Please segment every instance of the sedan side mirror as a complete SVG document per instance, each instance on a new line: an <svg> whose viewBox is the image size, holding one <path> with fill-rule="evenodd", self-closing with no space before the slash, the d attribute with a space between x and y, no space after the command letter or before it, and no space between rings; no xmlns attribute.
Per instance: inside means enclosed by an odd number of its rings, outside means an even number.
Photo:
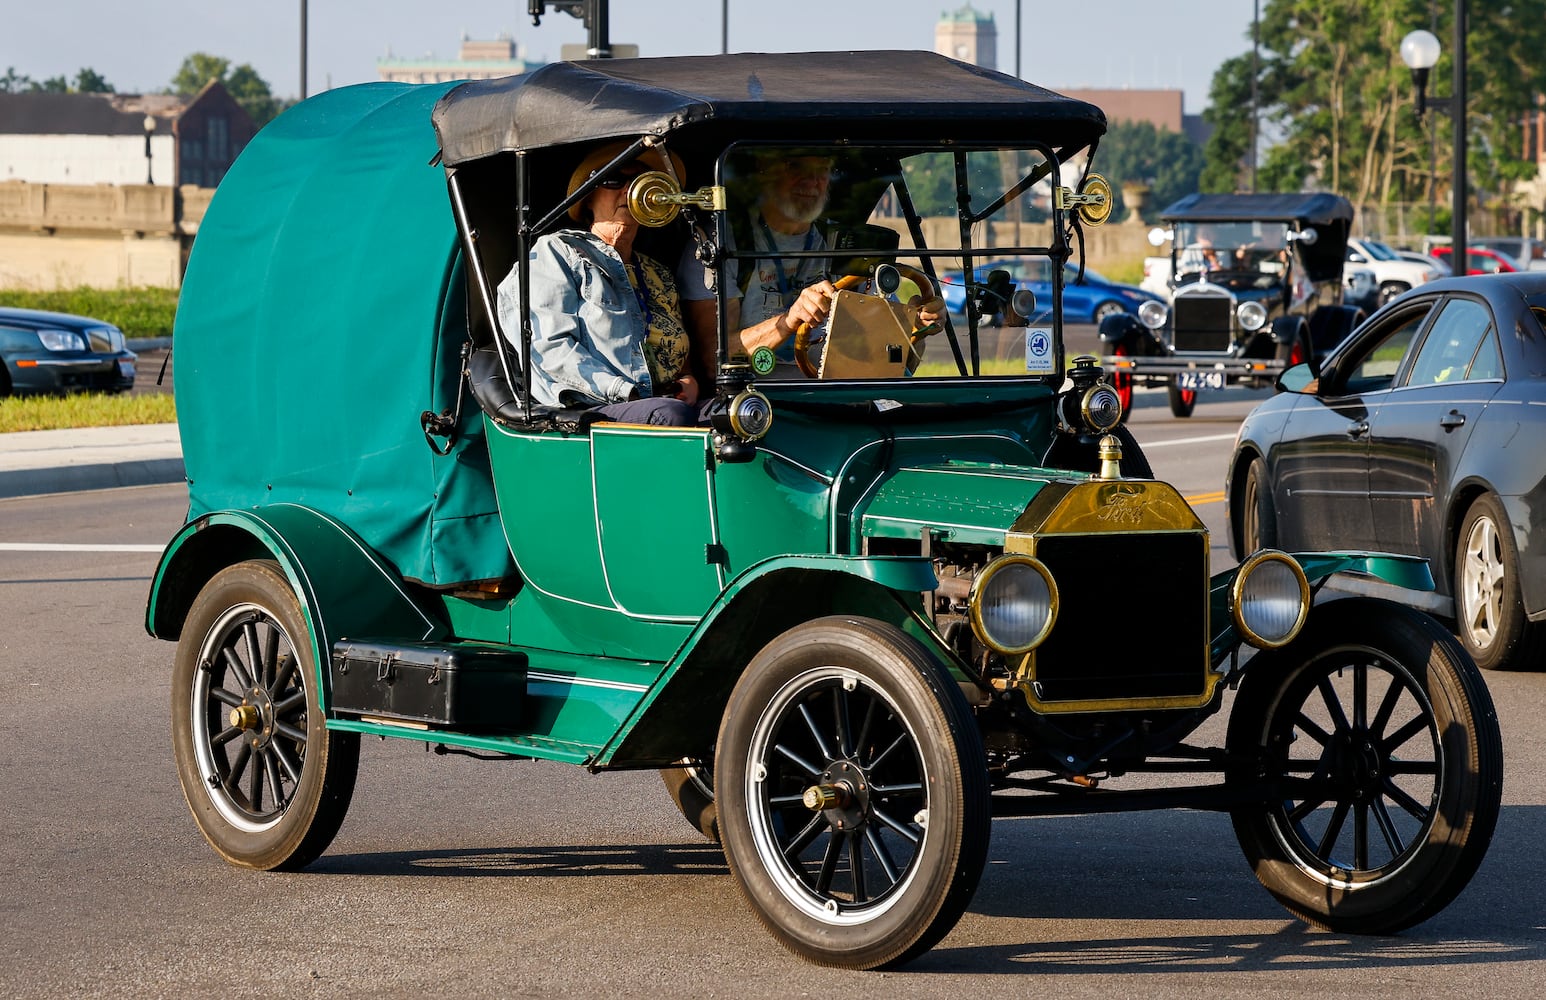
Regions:
<svg viewBox="0 0 1546 1000"><path fill-rule="evenodd" d="M1276 381L1276 388L1280 391L1299 393L1305 393L1317 379L1309 364L1301 363L1287 369L1279 375Z"/></svg>

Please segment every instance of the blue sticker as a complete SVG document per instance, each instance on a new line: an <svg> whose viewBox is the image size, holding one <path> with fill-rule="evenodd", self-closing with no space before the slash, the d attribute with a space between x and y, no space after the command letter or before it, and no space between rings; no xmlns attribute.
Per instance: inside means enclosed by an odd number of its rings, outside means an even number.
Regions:
<svg viewBox="0 0 1546 1000"><path fill-rule="evenodd" d="M1053 343L1049 328L1027 328L1025 346L1026 356L1026 371L1031 374L1052 374L1054 369Z"/></svg>

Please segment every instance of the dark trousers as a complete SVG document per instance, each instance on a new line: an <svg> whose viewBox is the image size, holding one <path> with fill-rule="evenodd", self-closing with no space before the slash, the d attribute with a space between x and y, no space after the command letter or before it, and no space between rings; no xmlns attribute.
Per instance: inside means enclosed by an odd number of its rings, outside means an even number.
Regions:
<svg viewBox="0 0 1546 1000"><path fill-rule="evenodd" d="M670 397L653 397L644 399L605 404L593 411L612 421L627 423L690 427L700 424L700 416L708 401L704 400L695 405L691 405L679 399Z"/></svg>

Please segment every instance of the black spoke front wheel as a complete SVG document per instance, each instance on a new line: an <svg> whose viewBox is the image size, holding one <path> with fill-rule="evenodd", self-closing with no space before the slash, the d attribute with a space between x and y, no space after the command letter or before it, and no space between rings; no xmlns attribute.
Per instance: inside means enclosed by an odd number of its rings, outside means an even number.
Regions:
<svg viewBox="0 0 1546 1000"><path fill-rule="evenodd" d="M1315 925L1342 932L1390 934L1435 915L1465 887L1485 854L1500 809L1502 776L1501 737L1491 701L1477 669L1452 636L1425 614L1382 601L1347 599L1316 607L1303 634L1286 648L1250 662L1231 716L1228 741L1234 781L1259 782L1276 791L1267 802L1235 809L1232 818L1241 845L1262 884L1293 913Z"/></svg>
<svg viewBox="0 0 1546 1000"><path fill-rule="evenodd" d="M922 646L895 627L871 620L834 618L801 625L771 642L749 666L727 705L716 758L720 828L729 864L764 924L790 949L816 963L857 969L899 964L928 949L953 927L970 900L985 861L990 822L986 765L981 744L958 686Z"/></svg>
<svg viewBox="0 0 1546 1000"><path fill-rule="evenodd" d="M326 731L317 691L319 680L306 626L298 601L275 563L254 561L231 566L217 574L198 595L190 609L177 650L173 686L173 741L179 776L188 805L207 840L223 858L239 866L263 869L296 869L315 859L337 833L352 794L358 759L358 736Z"/></svg>

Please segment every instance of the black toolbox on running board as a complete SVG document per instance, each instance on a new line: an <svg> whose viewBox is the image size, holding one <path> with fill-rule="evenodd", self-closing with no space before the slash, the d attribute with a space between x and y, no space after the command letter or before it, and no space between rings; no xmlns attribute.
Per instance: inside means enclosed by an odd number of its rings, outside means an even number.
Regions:
<svg viewBox="0 0 1546 1000"><path fill-rule="evenodd" d="M424 723L431 726L470 730L516 728L526 688L527 659L524 653L476 645L360 641L344 639L334 644L331 660L332 709L345 714Z"/></svg>

